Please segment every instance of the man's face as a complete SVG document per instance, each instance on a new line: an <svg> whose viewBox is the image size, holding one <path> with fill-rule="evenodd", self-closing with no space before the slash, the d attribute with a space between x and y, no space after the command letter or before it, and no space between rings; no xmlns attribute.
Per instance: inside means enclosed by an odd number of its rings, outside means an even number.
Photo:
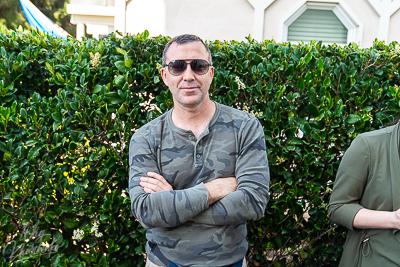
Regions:
<svg viewBox="0 0 400 267"><path fill-rule="evenodd" d="M162 78L164 82L169 88L173 96L174 104L187 108L191 108L199 106L206 99L208 99L208 93L214 74L214 69L211 65L208 72L203 75L196 74L191 68L190 64L188 64L186 70L181 74L177 76L171 75L167 67L162 68L161 71ZM189 61L193 59L205 59L208 63L208 54L206 49L202 43L198 41L178 45L177 43L172 43L166 54L166 64L173 60L180 60L184 59Z"/></svg>

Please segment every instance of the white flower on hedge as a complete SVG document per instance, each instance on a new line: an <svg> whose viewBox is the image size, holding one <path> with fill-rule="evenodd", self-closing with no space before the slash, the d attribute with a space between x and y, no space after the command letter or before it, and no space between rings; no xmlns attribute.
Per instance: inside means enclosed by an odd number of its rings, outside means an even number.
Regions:
<svg viewBox="0 0 400 267"><path fill-rule="evenodd" d="M84 231L79 229L75 229L73 232L73 236L72 239L79 241L77 242L81 241L84 236Z"/></svg>
<svg viewBox="0 0 400 267"><path fill-rule="evenodd" d="M240 80L238 76L236 76L235 78L237 85L238 83L238 88L239 90L244 89L246 88L245 84L241 81Z"/></svg>
<svg viewBox="0 0 400 267"><path fill-rule="evenodd" d="M113 121L116 117L116 114L114 113L112 113L111 117Z"/></svg>
<svg viewBox="0 0 400 267"><path fill-rule="evenodd" d="M104 235L100 232L96 232L95 235L95 236L99 238L103 236Z"/></svg>
<svg viewBox="0 0 400 267"><path fill-rule="evenodd" d="M113 143L112 142L111 147L115 148L117 145L117 143Z"/></svg>
<svg viewBox="0 0 400 267"><path fill-rule="evenodd" d="M93 67L96 68L97 68L100 63L100 56L101 56L99 52L96 52L94 55L91 51L89 54L90 54L91 62Z"/></svg>
<svg viewBox="0 0 400 267"><path fill-rule="evenodd" d="M95 221L91 230L91 233L94 233L97 238L98 236L98 238L103 236L103 234L102 233L98 231L99 223L98 221Z"/></svg>

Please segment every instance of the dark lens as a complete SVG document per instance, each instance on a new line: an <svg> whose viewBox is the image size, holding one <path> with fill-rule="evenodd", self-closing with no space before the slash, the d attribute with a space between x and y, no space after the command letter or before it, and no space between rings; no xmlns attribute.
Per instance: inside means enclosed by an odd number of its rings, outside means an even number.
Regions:
<svg viewBox="0 0 400 267"><path fill-rule="evenodd" d="M191 69L196 73L200 75L206 74L209 68L209 64L206 60L198 59L196 60L191 61Z"/></svg>
<svg viewBox="0 0 400 267"><path fill-rule="evenodd" d="M179 75L185 71L186 69L187 64L186 63L184 60L173 60L168 64L169 72L173 75Z"/></svg>

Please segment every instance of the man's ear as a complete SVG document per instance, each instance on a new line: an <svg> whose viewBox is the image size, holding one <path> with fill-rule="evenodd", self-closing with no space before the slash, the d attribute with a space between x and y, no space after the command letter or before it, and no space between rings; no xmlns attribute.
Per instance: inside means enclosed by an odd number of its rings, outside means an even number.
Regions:
<svg viewBox="0 0 400 267"><path fill-rule="evenodd" d="M214 71L215 71L213 66L211 66L209 70L209 74L211 79L211 82L214 76Z"/></svg>
<svg viewBox="0 0 400 267"><path fill-rule="evenodd" d="M169 86L168 83L167 77L167 73L164 67L161 69L161 76L164 83L167 87Z"/></svg>

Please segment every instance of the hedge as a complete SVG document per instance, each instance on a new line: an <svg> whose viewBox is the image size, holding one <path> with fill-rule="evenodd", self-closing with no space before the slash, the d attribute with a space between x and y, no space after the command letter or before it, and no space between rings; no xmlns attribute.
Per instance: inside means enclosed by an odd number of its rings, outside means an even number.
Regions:
<svg viewBox="0 0 400 267"><path fill-rule="evenodd" d="M0 190L1 197L0 224L1 266L94 266L142 266L145 258L145 231L131 214L128 192L128 146L131 135L140 127L172 107L172 96L161 80L159 72L163 48L170 38L162 36L149 38L147 32L133 36L111 35L100 41L93 39L63 41L34 31L9 31L0 33ZM249 37L246 42L228 41L209 42L216 73L209 92L215 101L244 110L256 115L264 127L271 173L271 198L263 218L255 222L248 222L248 238L250 246L247 256L249 266L336 266L341 256L346 229L329 222L326 207L338 166L345 150L358 133L383 127L397 116L399 109L399 52L397 42L387 45L376 41L372 48L362 49L353 43L346 46L324 45L320 42L294 44L286 43L278 44L273 41L256 42Z"/></svg>

